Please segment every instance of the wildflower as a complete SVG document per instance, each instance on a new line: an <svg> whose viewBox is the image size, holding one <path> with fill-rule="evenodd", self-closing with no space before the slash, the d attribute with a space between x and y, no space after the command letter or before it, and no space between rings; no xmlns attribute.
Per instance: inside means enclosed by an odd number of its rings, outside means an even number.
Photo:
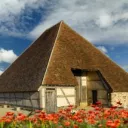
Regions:
<svg viewBox="0 0 128 128"><path fill-rule="evenodd" d="M100 111L102 109L99 107L95 107L94 111L95 110L96 111Z"/></svg>
<svg viewBox="0 0 128 128"><path fill-rule="evenodd" d="M13 121L9 118L6 118L4 121L7 123L9 123Z"/></svg>
<svg viewBox="0 0 128 128"><path fill-rule="evenodd" d="M79 128L78 125L74 124L73 128Z"/></svg>
<svg viewBox="0 0 128 128"><path fill-rule="evenodd" d="M112 120L108 120L106 124L108 127L113 128L117 128L120 124L120 120L114 120L114 123Z"/></svg>
<svg viewBox="0 0 128 128"><path fill-rule="evenodd" d="M11 116L15 114L12 112L8 112L7 111L6 116Z"/></svg>
<svg viewBox="0 0 128 128"><path fill-rule="evenodd" d="M119 126L121 122L120 119L115 119L114 122L116 125L117 126Z"/></svg>
<svg viewBox="0 0 128 128"><path fill-rule="evenodd" d="M83 121L83 119L78 119L77 122L82 123Z"/></svg>
<svg viewBox="0 0 128 128"><path fill-rule="evenodd" d="M16 118L16 120L23 121L27 119L27 116L21 113L20 112Z"/></svg>
<svg viewBox="0 0 128 128"><path fill-rule="evenodd" d="M78 118L78 116L77 115L73 115L72 118L73 120L77 120Z"/></svg>
<svg viewBox="0 0 128 128"><path fill-rule="evenodd" d="M71 123L69 121L65 121L64 124L66 126L70 126Z"/></svg>

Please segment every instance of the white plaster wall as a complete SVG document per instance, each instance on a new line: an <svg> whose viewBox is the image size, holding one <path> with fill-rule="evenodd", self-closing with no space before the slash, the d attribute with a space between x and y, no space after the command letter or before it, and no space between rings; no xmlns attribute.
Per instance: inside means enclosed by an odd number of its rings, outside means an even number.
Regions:
<svg viewBox="0 0 128 128"><path fill-rule="evenodd" d="M57 97L57 107L61 107L71 105L69 104L74 105L75 105L76 100L75 97L75 87L49 87L51 88L55 88L56 89ZM41 108L45 108L45 89L47 88L43 87L39 90L40 94L40 106Z"/></svg>
<svg viewBox="0 0 128 128"><path fill-rule="evenodd" d="M62 91L60 90L62 89L66 95L75 95L75 90L74 89L76 88L72 88L68 87L70 88L66 87L68 88L64 87L59 87L61 88L57 88L57 96L62 95L63 95Z"/></svg>
<svg viewBox="0 0 128 128"><path fill-rule="evenodd" d="M71 105L75 105L75 89L73 86L72 88L66 87L68 88L64 87L60 87L62 88L57 88L57 107L67 106L71 104Z"/></svg>
<svg viewBox="0 0 128 128"><path fill-rule="evenodd" d="M111 95L111 104L113 105L117 105L116 102L119 101L122 103L122 107L127 108L128 108L128 92L113 92Z"/></svg>
<svg viewBox="0 0 128 128"><path fill-rule="evenodd" d="M69 102L68 104L67 99L66 101L65 97L57 97L57 107L68 106L68 105L72 104L70 105L75 105L75 101L74 97L67 97L67 98ZM70 103L71 104L69 104L69 103Z"/></svg>

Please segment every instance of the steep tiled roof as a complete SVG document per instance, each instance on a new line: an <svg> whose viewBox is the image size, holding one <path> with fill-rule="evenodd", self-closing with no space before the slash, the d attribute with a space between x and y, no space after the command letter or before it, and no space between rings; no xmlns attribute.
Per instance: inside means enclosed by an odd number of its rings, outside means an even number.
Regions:
<svg viewBox="0 0 128 128"><path fill-rule="evenodd" d="M88 41L78 34L67 25L63 22L61 22L47 30L28 48L0 77L0 91L2 92L17 91L37 91L41 84L42 85L54 85L58 86L63 85L77 85L76 79L75 78L71 70L72 69L96 70L98 70L113 90L114 91L124 91L122 92L128 91L128 73L126 72L109 58Z"/></svg>

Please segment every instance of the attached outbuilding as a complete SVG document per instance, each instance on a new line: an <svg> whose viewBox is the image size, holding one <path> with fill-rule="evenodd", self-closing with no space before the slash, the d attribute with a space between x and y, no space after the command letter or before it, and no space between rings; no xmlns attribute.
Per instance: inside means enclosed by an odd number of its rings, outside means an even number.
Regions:
<svg viewBox="0 0 128 128"><path fill-rule="evenodd" d="M106 106L113 104L119 100L122 102L124 107L128 107L128 73L126 72L109 58L88 41L78 34L62 21L48 29L22 54L19 57L0 77L0 103L4 104L15 105L23 107L40 108L45 108L49 112L55 112L58 107L66 106L70 104L77 105L82 105L80 104L89 105L100 101Z"/></svg>

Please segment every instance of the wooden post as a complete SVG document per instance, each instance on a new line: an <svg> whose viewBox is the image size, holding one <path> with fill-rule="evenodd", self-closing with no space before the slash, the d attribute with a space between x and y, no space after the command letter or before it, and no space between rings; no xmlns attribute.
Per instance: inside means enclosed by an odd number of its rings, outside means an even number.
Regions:
<svg viewBox="0 0 128 128"><path fill-rule="evenodd" d="M40 107L42 110L43 106L43 90L44 92L43 88L40 88L39 92L40 102Z"/></svg>
<svg viewBox="0 0 128 128"><path fill-rule="evenodd" d="M21 111L21 108L20 107L16 107L16 111Z"/></svg>
<svg viewBox="0 0 128 128"><path fill-rule="evenodd" d="M80 106L87 106L88 105L88 101L87 92L88 94L87 89L87 81L86 76L81 76L81 94L82 94Z"/></svg>
<svg viewBox="0 0 128 128"><path fill-rule="evenodd" d="M8 105L4 104L3 106L4 108L8 108Z"/></svg>

